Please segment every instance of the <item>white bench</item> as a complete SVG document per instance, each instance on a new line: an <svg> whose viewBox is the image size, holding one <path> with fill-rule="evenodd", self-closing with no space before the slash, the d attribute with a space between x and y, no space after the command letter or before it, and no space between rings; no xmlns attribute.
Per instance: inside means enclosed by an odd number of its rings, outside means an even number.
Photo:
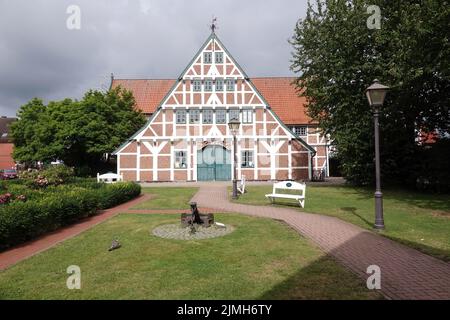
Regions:
<svg viewBox="0 0 450 320"><path fill-rule="evenodd" d="M301 207L304 208L305 202L305 198L306 184L302 183L298 183L293 181L284 181L278 182L273 184L273 190L271 194L266 194L265 197L270 199L273 204L275 198L279 198L290 199L298 201ZM283 193L282 190L293 190L297 193Z"/></svg>
<svg viewBox="0 0 450 320"><path fill-rule="evenodd" d="M97 182L112 183L123 181L123 175L121 175L113 173L108 173L100 175L101 174L97 173Z"/></svg>
<svg viewBox="0 0 450 320"><path fill-rule="evenodd" d="M242 194L246 193L245 192L246 183L246 179L245 175L242 175L242 177L237 188L238 191Z"/></svg>

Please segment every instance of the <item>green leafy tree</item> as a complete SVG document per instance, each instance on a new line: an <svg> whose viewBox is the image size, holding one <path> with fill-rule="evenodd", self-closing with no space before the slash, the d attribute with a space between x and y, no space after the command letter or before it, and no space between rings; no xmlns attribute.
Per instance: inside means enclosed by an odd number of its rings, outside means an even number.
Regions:
<svg viewBox="0 0 450 320"><path fill-rule="evenodd" d="M104 154L110 153L136 131L146 122L143 114L135 109L135 101L131 92L120 88L116 88L106 92L90 91L85 94L82 100L76 101L69 99L43 104L42 100L34 99L20 108L18 112L18 120L11 125L11 132L15 144L13 156L16 161L28 163L36 161L51 161L57 159L63 160L67 165L79 168L88 167L93 171L105 165Z"/></svg>
<svg viewBox="0 0 450 320"><path fill-rule="evenodd" d="M308 2L307 17L298 21L291 43L294 49L291 69L300 74L296 82L300 94L306 96L309 103L308 112L311 117L319 122L320 127L333 138L343 175L353 183L364 184L373 183L374 165L373 126L372 113L363 92L376 78L390 87L380 119L382 172L384 181L414 183L413 165L419 152L415 137L418 129L431 131L437 129L449 133L450 79L450 44L449 40L450 20L450 7L448 1L432 0L391 1L387 0L354 0L350 1L316 0L313 4ZM366 12L369 5L377 5L381 10L381 29L368 29L367 20L371 14Z"/></svg>

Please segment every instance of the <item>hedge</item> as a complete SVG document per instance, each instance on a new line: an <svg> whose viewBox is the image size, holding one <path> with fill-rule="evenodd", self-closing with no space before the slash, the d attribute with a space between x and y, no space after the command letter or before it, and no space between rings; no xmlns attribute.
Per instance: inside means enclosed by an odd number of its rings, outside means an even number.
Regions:
<svg viewBox="0 0 450 320"><path fill-rule="evenodd" d="M49 189L39 193L40 197L30 193L30 199L25 202L15 202L0 206L0 249L4 249L11 246L34 238L45 233L74 222L82 218L93 215L100 209L106 209L127 201L139 195L141 191L140 185L129 182L121 182L114 184L96 184L89 188L81 187L76 183L69 185L63 185L53 189ZM20 186L14 185L13 189L22 189Z"/></svg>

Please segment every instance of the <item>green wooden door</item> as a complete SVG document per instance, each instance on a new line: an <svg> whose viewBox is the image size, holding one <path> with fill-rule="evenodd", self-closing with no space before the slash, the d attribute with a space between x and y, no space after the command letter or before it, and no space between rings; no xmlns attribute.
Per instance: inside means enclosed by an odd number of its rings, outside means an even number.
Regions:
<svg viewBox="0 0 450 320"><path fill-rule="evenodd" d="M227 181L231 180L231 172L230 151L227 150L220 146L208 146L197 152L197 181Z"/></svg>

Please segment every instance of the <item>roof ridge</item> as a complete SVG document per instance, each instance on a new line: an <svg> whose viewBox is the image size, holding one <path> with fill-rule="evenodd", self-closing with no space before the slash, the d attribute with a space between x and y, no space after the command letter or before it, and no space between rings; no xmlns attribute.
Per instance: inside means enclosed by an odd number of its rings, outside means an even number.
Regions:
<svg viewBox="0 0 450 320"><path fill-rule="evenodd" d="M116 78L115 76L114 80L155 80L177 80L177 78ZM275 79L288 78L298 78L295 76L258 76L256 77L248 77L251 79L270 79L277 78Z"/></svg>
<svg viewBox="0 0 450 320"><path fill-rule="evenodd" d="M176 80L176 78L114 78L114 80Z"/></svg>

